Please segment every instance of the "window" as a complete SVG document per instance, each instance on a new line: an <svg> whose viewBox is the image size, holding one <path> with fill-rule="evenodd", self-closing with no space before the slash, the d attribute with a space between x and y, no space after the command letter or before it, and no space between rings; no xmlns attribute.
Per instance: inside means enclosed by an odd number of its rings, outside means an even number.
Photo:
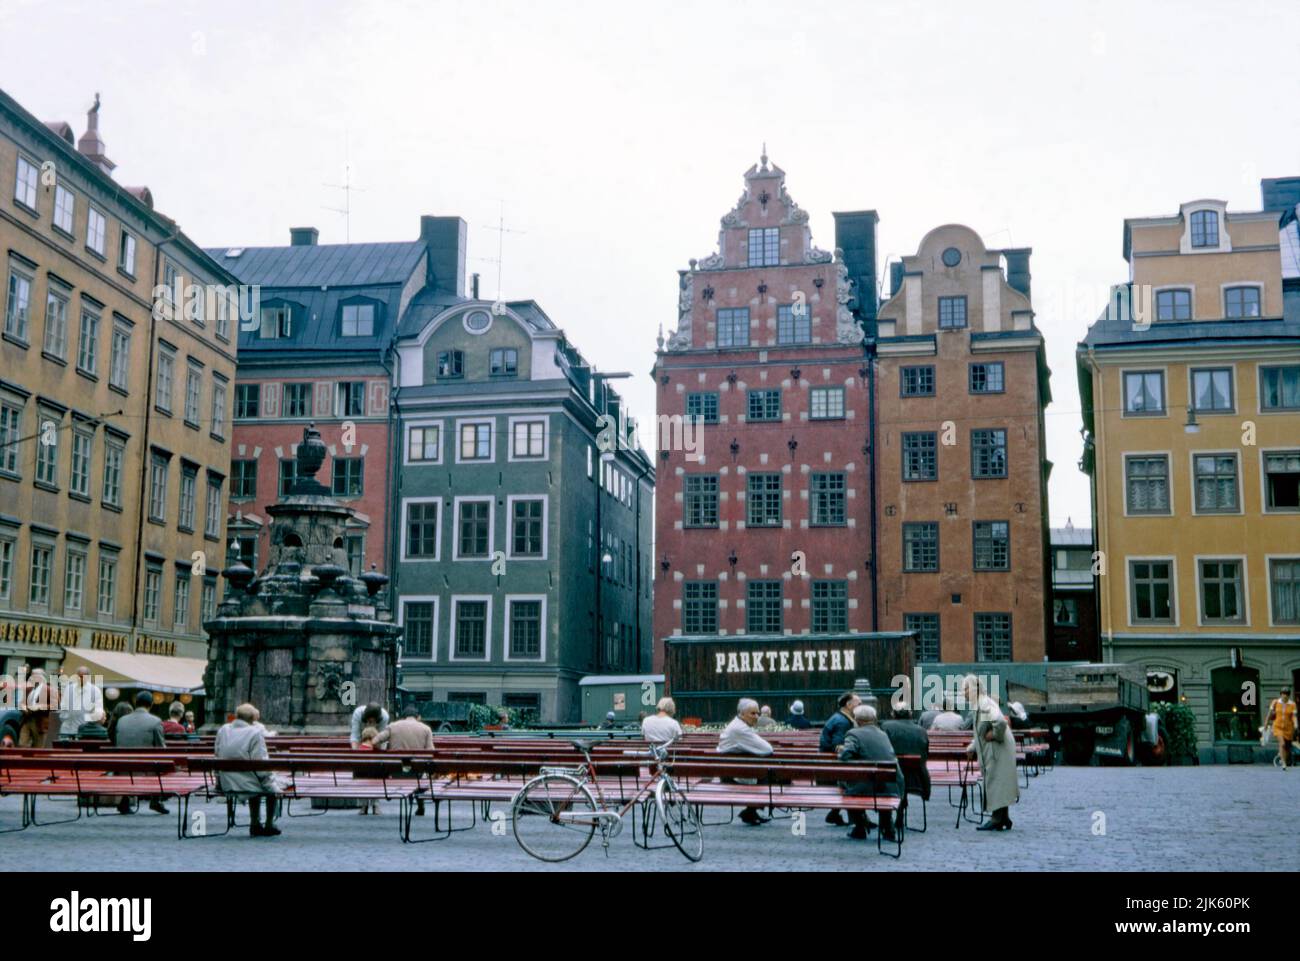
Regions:
<svg viewBox="0 0 1300 961"><path fill-rule="evenodd" d="M66 612L81 611L83 603L86 560L86 555L69 550L66 555L64 608Z"/></svg>
<svg viewBox="0 0 1300 961"><path fill-rule="evenodd" d="M718 348L749 346L750 340L749 308L721 308L716 311L716 344Z"/></svg>
<svg viewBox="0 0 1300 961"><path fill-rule="evenodd" d="M935 396L935 368L931 366L912 366L900 368L900 396Z"/></svg>
<svg viewBox="0 0 1300 961"><path fill-rule="evenodd" d="M1260 288L1256 286L1227 287L1224 291L1224 316L1228 319L1251 319L1261 317Z"/></svg>
<svg viewBox="0 0 1300 961"><path fill-rule="evenodd" d="M262 307L260 316L259 339L270 339L289 338L292 333L292 311L290 306L286 305Z"/></svg>
<svg viewBox="0 0 1300 961"><path fill-rule="evenodd" d="M1001 361L991 363L974 363L969 365L969 390L972 394L995 393L1002 393L1004 389L1004 365Z"/></svg>
<svg viewBox="0 0 1300 961"><path fill-rule="evenodd" d="M746 613L746 632L776 634L782 632L783 607L782 598L782 582L778 580L749 580L747 584Z"/></svg>
<svg viewBox="0 0 1300 961"><path fill-rule="evenodd" d="M202 369L190 363L187 367L187 372L184 419L186 423L196 428L199 426L201 398Z"/></svg>
<svg viewBox="0 0 1300 961"><path fill-rule="evenodd" d="M975 613L975 644L977 661L1011 661L1012 655L1011 615L1007 613Z"/></svg>
<svg viewBox="0 0 1300 961"><path fill-rule="evenodd" d="M136 252L136 238L123 229L120 234L118 258L118 268L131 276L135 276Z"/></svg>
<svg viewBox="0 0 1300 961"><path fill-rule="evenodd" d="M458 506L459 515L458 528L458 558L487 558L490 552L490 534L492 501L463 501Z"/></svg>
<svg viewBox="0 0 1300 961"><path fill-rule="evenodd" d="M455 625L455 651L457 657L486 658L487 632L487 601L455 601L456 612Z"/></svg>
<svg viewBox="0 0 1300 961"><path fill-rule="evenodd" d="M545 502L541 498L512 501L512 555L524 557L542 557L544 552L544 514Z"/></svg>
<svg viewBox="0 0 1300 961"><path fill-rule="evenodd" d="M714 475L690 475L685 478L685 495L684 526L690 528L709 527L714 528L718 527L718 477Z"/></svg>
<svg viewBox="0 0 1300 961"><path fill-rule="evenodd" d="M110 386L126 392L129 382L130 348L130 331L123 327L115 325L113 330L111 344L110 375Z"/></svg>
<svg viewBox="0 0 1300 961"><path fill-rule="evenodd" d="M944 329L952 329L963 328L967 326L967 298L963 296L938 297L939 319L939 328Z"/></svg>
<svg viewBox="0 0 1300 961"><path fill-rule="evenodd" d="M754 267L779 265L779 227L749 229L748 234L748 267Z"/></svg>
<svg viewBox="0 0 1300 961"><path fill-rule="evenodd" d="M335 401L335 416L345 417L364 416L365 382L341 382L336 384Z"/></svg>
<svg viewBox="0 0 1300 961"><path fill-rule="evenodd" d="M234 538L235 550L240 562L254 571L257 571L257 537L253 535L239 535Z"/></svg>
<svg viewBox="0 0 1300 961"><path fill-rule="evenodd" d="M717 633L718 628L718 587L716 581L696 582L687 581L684 585L682 616L683 633L688 635Z"/></svg>
<svg viewBox="0 0 1300 961"><path fill-rule="evenodd" d="M1266 510L1293 510L1300 509L1300 450L1266 452L1264 456Z"/></svg>
<svg viewBox="0 0 1300 961"><path fill-rule="evenodd" d="M1300 624L1300 558L1270 559L1270 581L1272 596L1272 616L1274 624Z"/></svg>
<svg viewBox="0 0 1300 961"><path fill-rule="evenodd" d="M781 417L781 390L749 390L747 396L748 421L779 421Z"/></svg>
<svg viewBox="0 0 1300 961"><path fill-rule="evenodd" d="M903 566L905 572L931 572L938 571L938 524L934 522L903 523L903 541L904 561Z"/></svg>
<svg viewBox="0 0 1300 961"><path fill-rule="evenodd" d="M164 457L155 454L151 460L149 519L154 521L165 522L166 514L166 509L168 462Z"/></svg>
<svg viewBox="0 0 1300 961"><path fill-rule="evenodd" d="M61 184L55 187L55 200L53 221L55 225L65 233L71 235L73 230L75 211L75 195L68 189Z"/></svg>
<svg viewBox="0 0 1300 961"><path fill-rule="evenodd" d="M811 343L811 308L805 303L790 305L779 305L777 309L777 342L782 345Z"/></svg>
<svg viewBox="0 0 1300 961"><path fill-rule="evenodd" d="M1007 432L1003 429L981 429L971 431L972 457L972 478L1002 478L1007 476Z"/></svg>
<svg viewBox="0 0 1300 961"><path fill-rule="evenodd" d="M257 496L257 460L230 460L230 498L234 501L249 501Z"/></svg>
<svg viewBox="0 0 1300 961"><path fill-rule="evenodd" d="M53 547L45 544L32 543L31 552L31 561L29 583L29 606L48 608L50 601L50 585L53 561Z"/></svg>
<svg viewBox="0 0 1300 961"><path fill-rule="evenodd" d="M520 421L512 424L512 457L516 459L529 458L542 458L545 453L545 421Z"/></svg>
<svg viewBox="0 0 1300 961"><path fill-rule="evenodd" d="M1173 623L1171 561L1130 561L1129 571L1132 596L1132 619L1134 623Z"/></svg>
<svg viewBox="0 0 1300 961"><path fill-rule="evenodd" d="M1231 412L1234 408L1233 376L1230 368L1192 370L1191 372L1193 405L1197 412Z"/></svg>
<svg viewBox="0 0 1300 961"><path fill-rule="evenodd" d="M43 350L49 355L66 360L67 352L67 323L68 297L67 293L51 284L47 296Z"/></svg>
<svg viewBox="0 0 1300 961"><path fill-rule="evenodd" d="M433 656L434 604L430 602L404 602L402 650L404 656L410 657L429 658Z"/></svg>
<svg viewBox="0 0 1300 961"><path fill-rule="evenodd" d="M406 509L406 539L404 553L407 558L418 559L432 559L437 557L437 542L439 503L435 501L408 503Z"/></svg>
<svg viewBox="0 0 1300 961"><path fill-rule="evenodd" d="M0 538L0 601L10 601L12 588L13 564L15 542L8 538Z"/></svg>
<svg viewBox="0 0 1300 961"><path fill-rule="evenodd" d="M200 614L202 624L214 619L216 614L216 585L215 578L205 576L201 589Z"/></svg>
<svg viewBox="0 0 1300 961"><path fill-rule="evenodd" d="M86 246L101 257L105 255L106 233L106 219L103 213L91 206L88 212Z"/></svg>
<svg viewBox="0 0 1300 961"><path fill-rule="evenodd" d="M436 425L431 426L417 426L408 428L408 460L414 462L440 462L440 427Z"/></svg>
<svg viewBox="0 0 1300 961"><path fill-rule="evenodd" d="M811 604L811 629L813 633L846 633L848 629L847 581L836 581L822 580L813 582Z"/></svg>
<svg viewBox="0 0 1300 961"><path fill-rule="evenodd" d="M4 329L5 333L23 342L28 341L31 286L31 278L25 274L21 273L11 264L9 276Z"/></svg>
<svg viewBox="0 0 1300 961"><path fill-rule="evenodd" d="M1009 523L1005 521L975 521L974 526L974 569L978 571L1006 571L1010 569L1010 546Z"/></svg>
<svg viewBox="0 0 1300 961"><path fill-rule="evenodd" d="M362 496L364 488L364 458L358 457L353 458L337 457L332 460L332 494L337 497L357 497Z"/></svg>
<svg viewBox="0 0 1300 961"><path fill-rule="evenodd" d="M509 604L509 622L510 656L522 658L541 658L542 620L542 602L538 600L511 600Z"/></svg>
<svg viewBox="0 0 1300 961"><path fill-rule="evenodd" d="M371 304L348 304L341 307L341 335L345 337L369 337L374 335L375 306Z"/></svg>
<svg viewBox="0 0 1300 961"><path fill-rule="evenodd" d="M281 415L287 417L305 417L311 415L311 405L312 385L308 383L285 383L282 389L282 396Z"/></svg>
<svg viewBox="0 0 1300 961"><path fill-rule="evenodd" d="M84 308L81 315L81 321L78 350L77 369L93 375L97 373L98 347L98 334L100 323L100 316L97 312Z"/></svg>
<svg viewBox="0 0 1300 961"><path fill-rule="evenodd" d="M1153 456L1129 456L1125 458L1127 510L1128 514L1171 514L1171 503L1169 493L1169 476L1168 459L1165 455Z"/></svg>
<svg viewBox="0 0 1300 961"><path fill-rule="evenodd" d="M108 506L120 508L122 504L121 494L122 468L124 457L124 446L121 442L106 438L105 445L105 454L102 481L102 503Z"/></svg>
<svg viewBox="0 0 1300 961"><path fill-rule="evenodd" d="M71 466L69 492L88 499L90 491L90 474L93 445L93 434L74 429L72 434L71 457Z"/></svg>
<svg viewBox="0 0 1300 961"><path fill-rule="evenodd" d="M235 417L255 417L261 415L261 384L235 384Z"/></svg>
<svg viewBox="0 0 1300 961"><path fill-rule="evenodd" d="M498 348L490 351L490 358L489 371L491 376L516 376L518 366L518 355L515 349Z"/></svg>
<svg viewBox="0 0 1300 961"><path fill-rule="evenodd" d="M477 422L460 424L460 452L459 461L487 461L492 459L492 423L488 422Z"/></svg>
<svg viewBox="0 0 1300 961"><path fill-rule="evenodd" d="M1266 410L1300 410L1300 366L1260 368L1259 373L1261 384L1261 409Z"/></svg>
<svg viewBox="0 0 1300 961"><path fill-rule="evenodd" d="M845 475L841 473L826 474L814 473L810 477L810 487L812 500L810 522L811 526L844 526L846 522L846 488Z"/></svg>
<svg viewBox="0 0 1300 961"><path fill-rule="evenodd" d="M1191 291L1187 289L1170 289L1156 292L1157 321L1191 321Z"/></svg>
<svg viewBox="0 0 1300 961"><path fill-rule="evenodd" d="M1198 513L1234 512L1238 511L1238 481L1237 458L1235 454L1211 454L1193 456L1195 493L1195 508Z"/></svg>
<svg viewBox="0 0 1300 961"><path fill-rule="evenodd" d="M812 388L810 392L810 420L843 419L845 415L844 404L844 388Z"/></svg>
<svg viewBox="0 0 1300 961"><path fill-rule="evenodd" d="M174 298L178 296L179 280L179 274L176 267L172 262L164 260L162 269L163 277L162 301L170 308L175 307ZM172 311L168 310L169 316Z"/></svg>
<svg viewBox="0 0 1300 961"><path fill-rule="evenodd" d="M222 500L221 479L209 476L207 487L207 498L205 506L205 524L204 533L206 538L219 539L221 531L221 522L223 507Z"/></svg>
<svg viewBox="0 0 1300 961"><path fill-rule="evenodd" d="M938 613L909 613L904 615L904 631L916 631L915 646L915 664L941 662L940 649L940 622Z"/></svg>
<svg viewBox="0 0 1300 961"><path fill-rule="evenodd" d="M438 356L437 373L438 378L463 378L464 362L463 352L457 350L439 352Z"/></svg>
<svg viewBox="0 0 1300 961"><path fill-rule="evenodd" d="M174 590L173 625L175 629L180 630L188 627L191 592L191 580L188 572L183 573L177 570Z"/></svg>
<svg viewBox="0 0 1300 961"><path fill-rule="evenodd" d="M782 488L781 475L777 473L749 473L746 480L747 522L749 527L781 526L782 514Z"/></svg>
<svg viewBox="0 0 1300 961"><path fill-rule="evenodd" d="M158 624L160 617L160 597L162 573L160 569L152 568L146 571L144 594L144 619L147 623Z"/></svg>
<svg viewBox="0 0 1300 961"><path fill-rule="evenodd" d="M1241 623L1245 622L1242 565L1240 561L1228 560L1202 560L1198 562L1202 605L1201 610L1203 623Z"/></svg>
<svg viewBox="0 0 1300 961"><path fill-rule="evenodd" d="M98 613L102 616L112 618L115 614L116 578L116 557L100 556L98 567L97 607Z"/></svg>
<svg viewBox="0 0 1300 961"><path fill-rule="evenodd" d="M901 434L903 481L928 481L937 479L937 435L933 432L918 432Z"/></svg>
<svg viewBox="0 0 1300 961"><path fill-rule="evenodd" d="M197 494L196 490L197 480L197 469L183 466L182 470L178 508L178 527L184 531L191 532L195 529L196 507Z"/></svg>
<svg viewBox="0 0 1300 961"><path fill-rule="evenodd" d="M172 390L175 360L175 353L164 348L159 350L155 398L155 406L163 412L170 413L172 409Z"/></svg>
<svg viewBox="0 0 1300 961"><path fill-rule="evenodd" d="M224 382L214 381L212 400L212 419L211 434L218 439L223 439L226 414L226 406L227 390Z"/></svg>
<svg viewBox="0 0 1300 961"><path fill-rule="evenodd" d="M278 488L280 497L287 496L293 492L293 488L297 480L297 463L296 458L281 458L279 462Z"/></svg>
<svg viewBox="0 0 1300 961"><path fill-rule="evenodd" d="M714 392L697 392L686 394L686 417L695 418L706 424L718 424L718 394Z"/></svg>
<svg viewBox="0 0 1300 961"><path fill-rule="evenodd" d="M232 300L227 290L218 287L215 298L216 320L215 332L219 339L228 340L230 332L230 322L233 306Z"/></svg>
<svg viewBox="0 0 1300 961"><path fill-rule="evenodd" d="M1069 627L1078 627L1078 601L1074 598L1056 598L1053 602L1053 622L1056 626Z"/></svg>
<svg viewBox="0 0 1300 961"><path fill-rule="evenodd" d="M1202 210L1191 213L1191 244L1192 248L1219 247L1219 220L1217 211L1207 210Z"/></svg>
<svg viewBox="0 0 1300 961"><path fill-rule="evenodd" d="M14 194L14 199L31 210L36 210L38 175L38 167L21 155L17 159L17 165Z"/></svg>
<svg viewBox="0 0 1300 961"><path fill-rule="evenodd" d="M46 416L42 416L39 423L40 433L36 441L37 452L35 482L55 488L58 482L59 436L60 430L56 419Z"/></svg>
<svg viewBox="0 0 1300 961"><path fill-rule="evenodd" d="M18 455L22 414L21 408L3 403L0 407L0 471L16 476L18 465Z"/></svg>

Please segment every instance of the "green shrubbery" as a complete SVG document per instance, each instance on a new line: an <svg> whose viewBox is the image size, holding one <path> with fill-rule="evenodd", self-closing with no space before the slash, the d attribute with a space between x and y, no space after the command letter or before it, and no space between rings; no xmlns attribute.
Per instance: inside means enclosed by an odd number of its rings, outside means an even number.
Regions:
<svg viewBox="0 0 1300 961"><path fill-rule="evenodd" d="M1150 706L1160 717L1165 729L1168 753L1171 758L1182 757L1195 757L1197 753L1197 738L1195 716L1192 710L1183 703L1157 702Z"/></svg>

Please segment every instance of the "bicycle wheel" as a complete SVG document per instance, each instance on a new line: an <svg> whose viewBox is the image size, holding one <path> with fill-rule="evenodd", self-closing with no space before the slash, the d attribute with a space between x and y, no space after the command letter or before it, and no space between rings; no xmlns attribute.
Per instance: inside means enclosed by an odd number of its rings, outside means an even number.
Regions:
<svg viewBox="0 0 1300 961"><path fill-rule="evenodd" d="M519 845L534 858L550 862L560 862L573 858L588 845L596 829L596 803L589 790L577 779L556 775L547 775L533 779L517 794L512 804L513 831Z"/></svg>
<svg viewBox="0 0 1300 961"><path fill-rule="evenodd" d="M664 831L684 856L691 862L697 862L702 858L703 848L702 827L697 807L691 804L684 793L668 778L664 778L655 788L655 800L664 827Z"/></svg>

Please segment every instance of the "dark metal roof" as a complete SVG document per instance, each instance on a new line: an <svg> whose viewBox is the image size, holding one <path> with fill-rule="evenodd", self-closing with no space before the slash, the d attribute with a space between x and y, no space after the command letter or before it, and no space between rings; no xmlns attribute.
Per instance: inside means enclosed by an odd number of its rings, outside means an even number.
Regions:
<svg viewBox="0 0 1300 961"><path fill-rule="evenodd" d="M425 245L419 241L405 242L269 247L241 247L208 248L207 253L245 284L277 288L336 286L370 286L406 283L425 254ZM231 255L236 251L243 251L236 256Z"/></svg>
<svg viewBox="0 0 1300 961"><path fill-rule="evenodd" d="M1157 321L1145 329L1134 329L1127 296L1112 296L1112 305L1091 325L1080 347L1155 347L1188 343L1217 344L1245 341L1263 342L1300 340L1300 291L1285 291L1283 317L1266 319L1179 322Z"/></svg>
<svg viewBox="0 0 1300 961"><path fill-rule="evenodd" d="M412 298L396 332L397 338L409 338L418 337L429 323L447 309L456 305L474 303L472 299L449 293L429 287ZM534 330L538 332L559 330L534 300L504 302L506 306Z"/></svg>
<svg viewBox="0 0 1300 961"><path fill-rule="evenodd" d="M1065 547L1070 546L1092 546L1092 528L1058 527L1051 527L1050 532L1050 545L1055 546Z"/></svg>

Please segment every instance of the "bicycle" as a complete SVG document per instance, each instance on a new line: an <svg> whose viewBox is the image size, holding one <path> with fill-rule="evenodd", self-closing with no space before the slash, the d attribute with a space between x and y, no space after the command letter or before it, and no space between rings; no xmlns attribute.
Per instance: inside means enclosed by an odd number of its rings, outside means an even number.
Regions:
<svg viewBox="0 0 1300 961"><path fill-rule="evenodd" d="M702 826L697 811L671 777L668 744L652 745L647 753L636 755L650 758L654 777L619 809L611 808L604 797L591 756L591 741L576 740L570 743L583 754L584 764L571 768L546 766L514 796L511 807L514 836L519 844L529 855L546 862L567 861L585 850L599 828L604 848L623 831L625 814L652 798L667 837L689 861L698 862L703 854Z"/></svg>

